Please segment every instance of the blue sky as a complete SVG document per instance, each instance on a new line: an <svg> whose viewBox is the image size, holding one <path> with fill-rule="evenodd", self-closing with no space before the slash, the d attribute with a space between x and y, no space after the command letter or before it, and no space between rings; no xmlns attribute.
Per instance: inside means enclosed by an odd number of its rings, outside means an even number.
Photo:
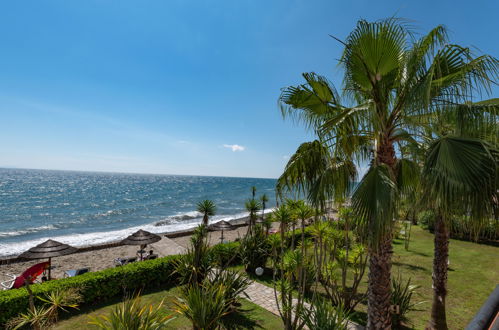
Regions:
<svg viewBox="0 0 499 330"><path fill-rule="evenodd" d="M14 167L151 173L265 177L279 177L287 160L300 143L311 138L302 128L282 120L277 105L280 88L301 82L301 73L313 71L326 75L337 85L341 81L336 62L342 47L328 35L344 38L361 18L372 20L395 15L413 20L422 34L440 23L447 26L455 43L477 47L483 52L499 57L497 1L258 1L187 1L62 1L5 1L0 4L0 167Z"/></svg>

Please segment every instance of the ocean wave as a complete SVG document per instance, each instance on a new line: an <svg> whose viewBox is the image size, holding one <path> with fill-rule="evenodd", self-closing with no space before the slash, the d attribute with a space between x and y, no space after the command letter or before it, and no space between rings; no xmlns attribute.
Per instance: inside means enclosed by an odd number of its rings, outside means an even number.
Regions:
<svg viewBox="0 0 499 330"><path fill-rule="evenodd" d="M199 225L201 218L197 217L181 222L157 226L156 222L139 226L130 227L125 229L102 232L75 234L51 237L47 236L37 239L13 243L0 244L0 257L14 256L20 254L28 249L49 239L53 239L72 246L79 247L103 244L119 241L125 238L129 235L141 229L154 233L160 233L173 232L191 229ZM248 216L249 212L242 212L230 215L219 215L210 217L210 224L216 223L223 220L228 221L243 218ZM47 227L45 230L56 228L51 225L47 226L36 227L38 228ZM195 211L176 216L189 215L193 217ZM264 212L267 213L272 211L271 209Z"/></svg>
<svg viewBox="0 0 499 330"><path fill-rule="evenodd" d="M0 232L0 237L10 237L21 236L27 234L43 231L47 231L55 229L57 229L57 227L53 225L46 225L42 226L29 228L27 228L23 230L16 231Z"/></svg>
<svg viewBox="0 0 499 330"><path fill-rule="evenodd" d="M161 220L154 223L155 226L161 226L178 223L187 221L188 220L198 219L202 217L202 214L196 211L191 211L189 212L180 214L167 217L167 218Z"/></svg>

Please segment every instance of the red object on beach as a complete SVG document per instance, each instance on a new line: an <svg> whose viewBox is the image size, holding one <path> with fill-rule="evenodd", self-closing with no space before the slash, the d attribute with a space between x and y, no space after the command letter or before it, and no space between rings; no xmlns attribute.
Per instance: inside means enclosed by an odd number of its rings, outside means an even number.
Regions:
<svg viewBox="0 0 499 330"><path fill-rule="evenodd" d="M25 271L19 276L15 279L12 287L13 289L22 287L25 283L25 279L26 281L27 279L30 284L34 282L38 276L40 276L44 271L46 269L50 266L50 262L41 262L43 263L36 264L32 266Z"/></svg>

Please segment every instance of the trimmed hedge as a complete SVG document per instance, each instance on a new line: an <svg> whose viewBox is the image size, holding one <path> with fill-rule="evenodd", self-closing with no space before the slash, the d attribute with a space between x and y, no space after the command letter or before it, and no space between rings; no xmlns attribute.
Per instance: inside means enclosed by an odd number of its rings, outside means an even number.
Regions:
<svg viewBox="0 0 499 330"><path fill-rule="evenodd" d="M229 266L241 264L241 258L239 253L241 244L240 242L230 242L228 243L218 244L214 246L210 249L210 257L220 266Z"/></svg>
<svg viewBox="0 0 499 330"><path fill-rule="evenodd" d="M71 288L78 288L83 298L80 306L92 304L98 301L106 300L116 296L122 295L125 291L129 292L157 287L164 287L176 284L178 276L174 271L175 267L175 261L181 256L177 255L173 255L153 260L138 262L119 267L106 269L102 271L88 273L74 277L51 281L40 284L35 284L30 286L35 296L42 296L46 293L57 290ZM4 291L0 291L0 326L4 324L10 319L18 315L22 312L26 312L29 305L28 299L29 295L25 288ZM40 303L39 298L34 301Z"/></svg>

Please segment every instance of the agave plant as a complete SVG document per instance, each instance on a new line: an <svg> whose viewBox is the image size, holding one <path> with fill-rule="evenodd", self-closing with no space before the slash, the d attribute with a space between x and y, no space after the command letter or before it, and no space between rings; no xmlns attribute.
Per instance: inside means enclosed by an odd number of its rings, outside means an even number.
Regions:
<svg viewBox="0 0 499 330"><path fill-rule="evenodd" d="M165 315L165 311L162 300L155 308L151 305L143 304L141 302L140 296L136 295L133 299L127 299L113 309L113 311L108 315L103 315L96 317L90 317L91 321L89 323L101 329L110 330L120 330L124 329L131 330L156 330L166 328L166 324L172 319L172 315Z"/></svg>

